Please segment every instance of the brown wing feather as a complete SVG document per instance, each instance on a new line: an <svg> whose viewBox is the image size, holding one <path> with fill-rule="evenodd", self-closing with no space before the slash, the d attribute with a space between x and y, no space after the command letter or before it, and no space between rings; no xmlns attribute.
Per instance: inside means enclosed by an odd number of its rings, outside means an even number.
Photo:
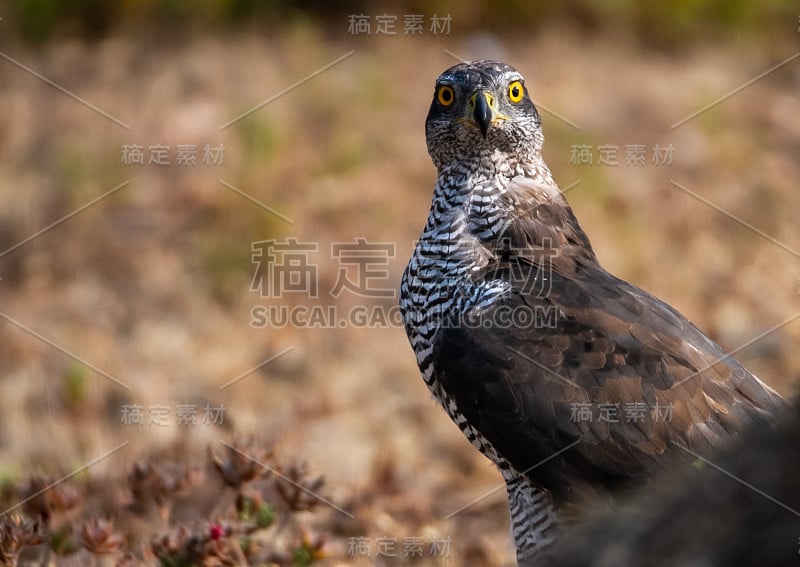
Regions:
<svg viewBox="0 0 800 567"><path fill-rule="evenodd" d="M598 487L612 488L649 479L655 472L685 459L687 454L673 446L676 442L702 454L722 445L748 422L766 418L786 403L671 307L644 291L605 272L597 262L586 237L563 199L525 199L526 192L542 190L520 183L517 193L506 197L523 209L492 251L495 259L474 281L506 280L512 288L498 303L457 315L438 332L435 372L445 390L456 399L459 409L518 471L530 471L527 476L566 501L594 493ZM524 310L535 316L533 325L507 325L508 314ZM600 420L600 404L618 404L616 421ZM635 404L645 408L645 421L631 420L621 412ZM589 404L593 419L574 419L576 404ZM578 445L542 465L537 464L578 439ZM536 320L535 314L558 314L556 318ZM541 252L550 245L556 254ZM651 413L660 409L662 420Z"/></svg>

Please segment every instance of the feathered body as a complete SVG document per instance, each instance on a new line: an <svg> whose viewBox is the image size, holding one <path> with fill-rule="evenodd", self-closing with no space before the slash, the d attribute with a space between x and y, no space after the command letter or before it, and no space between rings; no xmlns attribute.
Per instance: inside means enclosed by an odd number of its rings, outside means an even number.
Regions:
<svg viewBox="0 0 800 567"><path fill-rule="evenodd" d="M646 292L606 272L598 262L589 241L540 156L543 142L540 119L519 72L504 63L481 61L453 66L439 77L426 124L427 145L439 173L428 219L401 281L401 305L406 329L425 383L472 444L498 465L507 484L512 528L520 561L526 561L552 542L557 532L558 516L552 503L582 505L622 488L645 483L659 471L686 460L687 454L677 444L706 455L750 422L768 419L784 405L783 399L734 360L677 311ZM575 419L577 407L589 408L591 419ZM636 419L627 419L622 408L637 408ZM617 406L616 420L601 409Z"/></svg>

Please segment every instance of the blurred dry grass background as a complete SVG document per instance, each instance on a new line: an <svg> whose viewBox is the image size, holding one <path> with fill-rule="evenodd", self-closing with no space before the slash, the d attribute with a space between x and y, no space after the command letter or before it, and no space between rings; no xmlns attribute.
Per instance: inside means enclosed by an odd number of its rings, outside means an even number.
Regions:
<svg viewBox="0 0 800 567"><path fill-rule="evenodd" d="M157 453L188 460L235 433L253 433L274 443L278 454L305 459L326 478L327 493L357 517L336 527L339 557L348 537L452 537L450 564L500 565L512 559L503 489L448 520L444 517L502 482L494 469L472 449L425 391L402 327L253 329L249 312L254 305L274 303L249 290L253 272L251 242L290 237L317 243L321 298L308 304L392 306L394 302L328 294L340 267L328 253L330 243L358 238L397 245L386 286L395 288L428 209L435 173L425 150L423 125L435 76L454 63L445 48L465 58L500 57L523 71L535 100L579 128L544 110L545 157L562 188L579 181L567 194L605 267L673 304L730 350L800 312L797 217L800 207L800 59L791 62L674 130L669 127L798 51L797 15L786 2L767 3L759 13L726 15L708 2L705 24L685 5L661 16L644 11L597 12L579 3L538 17L508 3L491 9L448 6L361 7L322 17L279 4L263 12L244 2L236 26L214 28L211 7L185 25L177 23L188 9L178 3L150 3L163 12L147 27L148 9L122 3L103 10L87 2L100 21L54 13L52 23L23 19L33 2L21 3L0 24L22 30L0 37L0 50L131 126L122 128L3 59L0 65L0 253L128 179L130 185L0 258L0 312L129 385L125 390L6 320L0 321L0 483L18 483L31 474L67 472L128 439L127 449L88 470L89 477L122 478L139 455ZM800 376L800 322L790 323L737 353L738 359L786 395ZM348 35L347 14L397 15L398 37ZM175 407L181 403L225 405L223 426L176 426ZM171 166L124 166L120 156L123 144L170 145ZM129 427L120 422L124 404L171 406L170 426ZM174 165L178 144L225 145L222 167ZM221 132L219 126L352 49L356 54ZM409 12L426 16L423 37L402 36L402 17ZM649 158L643 167L624 166L625 145L646 144ZM779 245L669 183L673 180L775 239ZM434 12L453 16L450 35L434 36L426 29ZM619 145L621 166L596 165L599 145ZM220 184L221 179L294 220L290 225ZM220 392L220 386L289 346L292 351ZM674 147L670 166L654 166L649 159L654 144ZM594 165L571 164L571 146L592 145ZM115 27L120 12L133 17Z"/></svg>

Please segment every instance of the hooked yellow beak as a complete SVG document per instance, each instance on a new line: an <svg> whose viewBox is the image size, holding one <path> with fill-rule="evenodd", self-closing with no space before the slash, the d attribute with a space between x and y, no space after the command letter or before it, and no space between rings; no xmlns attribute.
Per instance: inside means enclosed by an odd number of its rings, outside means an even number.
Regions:
<svg viewBox="0 0 800 567"><path fill-rule="evenodd" d="M484 138L486 138L489 127L496 121L508 119L508 117L497 112L494 96L491 93L484 91L472 93L468 101L468 110L465 119L471 121L479 127Z"/></svg>

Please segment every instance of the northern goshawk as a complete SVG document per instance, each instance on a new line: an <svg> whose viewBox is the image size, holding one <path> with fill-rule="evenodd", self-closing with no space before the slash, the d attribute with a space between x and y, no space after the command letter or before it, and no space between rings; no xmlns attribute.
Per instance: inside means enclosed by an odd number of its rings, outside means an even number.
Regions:
<svg viewBox="0 0 800 567"><path fill-rule="evenodd" d="M402 279L400 301L406 330L426 384L471 443L498 465L507 485L512 531L519 561L524 564L555 539L561 510L580 510L590 502L605 501L618 490L644 483L661 470L692 459L687 450L707 455L749 423L766 422L785 405L784 399L749 372L676 310L639 288L606 272L599 264L592 247L543 160L541 121L520 73L506 63L478 61L455 65L439 76L426 122L427 147L438 173L429 217Z"/></svg>

